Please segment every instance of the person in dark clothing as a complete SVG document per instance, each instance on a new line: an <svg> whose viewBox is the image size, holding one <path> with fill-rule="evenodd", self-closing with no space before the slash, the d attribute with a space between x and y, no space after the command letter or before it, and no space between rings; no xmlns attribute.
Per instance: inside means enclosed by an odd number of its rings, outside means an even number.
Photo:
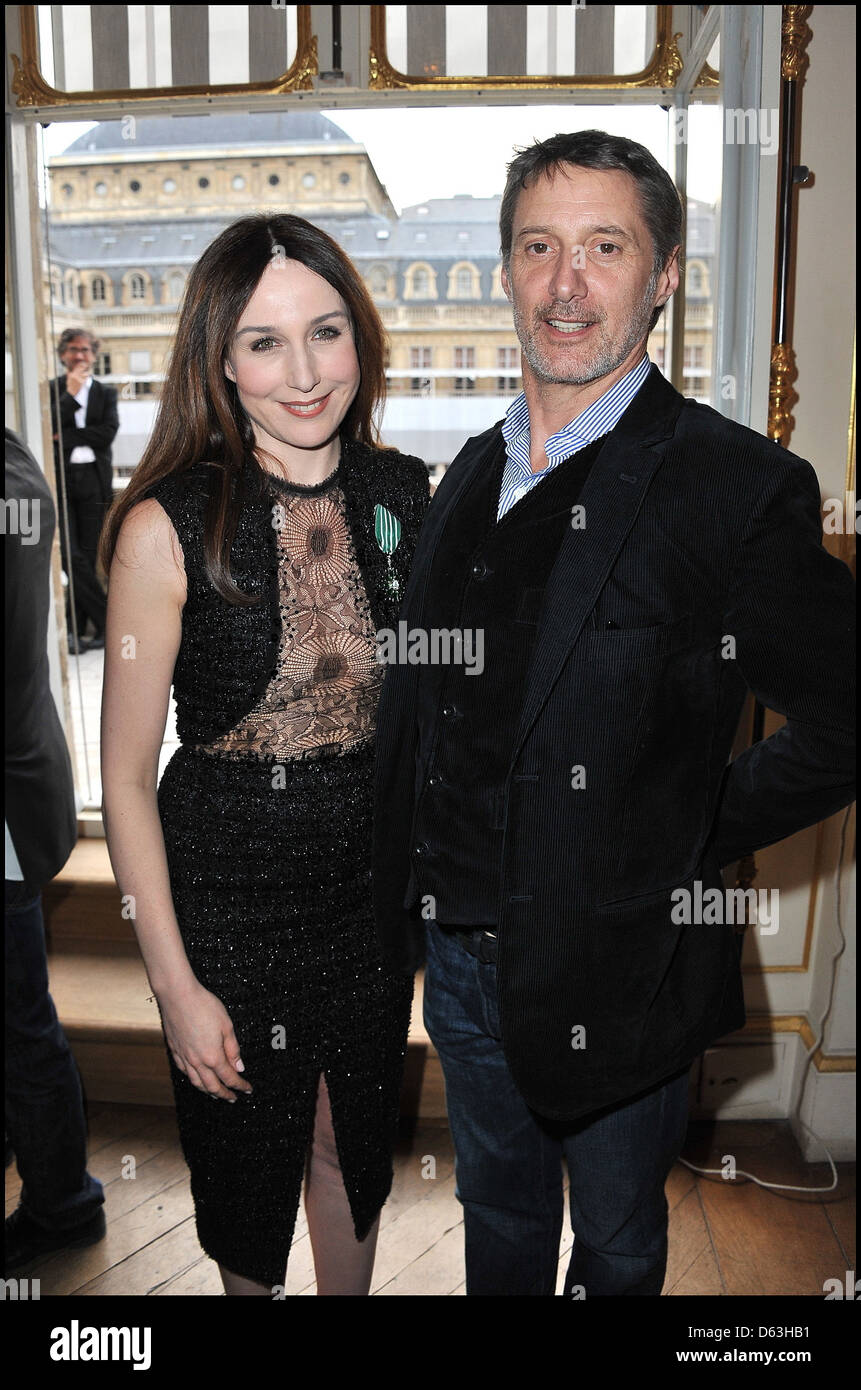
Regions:
<svg viewBox="0 0 861 1390"><path fill-rule="evenodd" d="M67 371L49 383L58 499L64 500L68 516L68 545L65 525L60 525L62 564L71 584L67 596L67 619L70 654L104 645L106 595L97 573L98 544L102 526L113 496L111 446L120 426L116 389L95 379L92 372L99 344L85 329L69 328L62 333L57 352ZM83 637L89 619L95 630L88 641ZM71 598L73 593L77 638L71 620Z"/></svg>
<svg viewBox="0 0 861 1390"><path fill-rule="evenodd" d="M407 973L425 957L424 1020L443 1065L465 1229L468 1295L554 1294L563 1214L562 1157L567 1161L574 1246L565 1281L566 1295L660 1295L667 1260L666 1178L685 1141L690 1064L713 1041L745 1021L734 899L725 898L720 869L841 809L854 798L853 589L849 570L823 549L818 480L811 466L769 440L680 395L647 359L647 337L678 284L683 206L671 179L642 145L600 131L552 137L524 151L511 163L500 212L502 276L522 350L524 391L497 425L464 446L434 496L415 554L401 619L406 631L482 634L483 666L398 664L388 671L379 707L374 869L377 924L386 961ZM787 718L780 730L727 763L747 690Z"/></svg>
<svg viewBox="0 0 861 1390"><path fill-rule="evenodd" d="M93 1244L105 1235L103 1185L87 1172L85 1112L80 1077L49 992L41 890L63 867L77 840L77 821L71 759L50 688L46 640L51 589L50 562L56 515L50 489L33 455L11 430L5 429L5 660L5 796L6 1132L22 1181L20 1204L5 1221L5 1275L47 1252Z"/></svg>
<svg viewBox="0 0 861 1390"><path fill-rule="evenodd" d="M365 1295L369 1291L381 1208L388 1195L413 984L381 963L369 888L375 710L382 677L375 632L393 624L429 494L425 463L381 446L373 418L384 391L384 331L360 274L329 235L298 217L267 214L238 220L212 242L191 272L156 427L144 457L106 524L102 550L110 576L102 729L103 809L108 846L118 885L135 899L135 929L162 1019L183 1151L189 1165L198 1235L231 1296L269 1297L284 1281L305 1173L305 1205L319 1295ZM158 781L158 763L172 684L176 701L179 746Z"/></svg>

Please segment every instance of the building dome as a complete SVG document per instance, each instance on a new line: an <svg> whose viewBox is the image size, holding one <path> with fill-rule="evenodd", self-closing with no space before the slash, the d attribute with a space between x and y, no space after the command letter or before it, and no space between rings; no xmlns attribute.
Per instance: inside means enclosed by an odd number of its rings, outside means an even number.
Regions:
<svg viewBox="0 0 861 1390"><path fill-rule="evenodd" d="M121 120L101 122L69 145L63 154L86 154L119 150L126 152L135 147L165 150L198 146L243 147L264 145L351 144L357 143L331 120L317 112L301 110L287 112L243 113L193 116L135 117L134 140L130 141Z"/></svg>

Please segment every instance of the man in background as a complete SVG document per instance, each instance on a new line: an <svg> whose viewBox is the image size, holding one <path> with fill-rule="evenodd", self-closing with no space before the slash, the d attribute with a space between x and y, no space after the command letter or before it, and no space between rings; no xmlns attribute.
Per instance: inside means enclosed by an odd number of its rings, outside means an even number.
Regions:
<svg viewBox="0 0 861 1390"><path fill-rule="evenodd" d="M70 328L62 333L57 351L66 372L49 383L58 499L66 498L69 531L68 550L64 524L60 527L63 564L73 596L76 627L71 623L71 602L67 600L67 618L70 654L104 645L106 595L97 575L98 541L106 512L113 498L111 445L119 429L119 420L116 388L99 383L92 374L99 344L86 329ZM83 640L88 620L94 625L90 641Z"/></svg>

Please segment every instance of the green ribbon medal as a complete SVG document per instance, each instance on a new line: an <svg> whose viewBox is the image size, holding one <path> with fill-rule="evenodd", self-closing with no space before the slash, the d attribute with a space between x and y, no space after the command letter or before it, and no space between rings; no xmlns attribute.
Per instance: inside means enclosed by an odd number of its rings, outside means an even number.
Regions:
<svg viewBox="0 0 861 1390"><path fill-rule="evenodd" d="M397 596L400 590L399 581L392 571L392 555L400 542L402 529L400 520L382 504L376 504L374 516L375 520L375 536L380 550L387 556L388 574L387 583L389 591L393 596Z"/></svg>

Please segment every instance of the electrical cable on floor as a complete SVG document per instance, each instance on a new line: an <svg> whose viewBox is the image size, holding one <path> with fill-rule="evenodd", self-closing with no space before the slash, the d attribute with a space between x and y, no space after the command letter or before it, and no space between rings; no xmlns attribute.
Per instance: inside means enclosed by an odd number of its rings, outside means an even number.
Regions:
<svg viewBox="0 0 861 1390"><path fill-rule="evenodd" d="M839 852L835 876L835 916L839 939L839 945L831 960L831 983L828 1003L819 1025L818 1035L808 1050L806 1066L798 1102L800 1109L810 1068L810 1060L820 1045L824 1034L825 1023L832 1009L836 982L836 964L846 947L846 940L841 918L841 874L845 849L846 834L852 809L851 804L845 811L841 828ZM703 1169L680 1157L678 1161L696 1173L721 1177L726 1181L734 1181L737 1177L745 1178L766 1189L789 1192L821 1193L834 1191L838 1183L838 1174L830 1152L822 1139L801 1120L796 1113L795 1119L802 1129L822 1146L832 1171L833 1181L827 1186L817 1187L797 1186L766 1181L744 1170L737 1170L732 1180L727 1178L723 1169Z"/></svg>

